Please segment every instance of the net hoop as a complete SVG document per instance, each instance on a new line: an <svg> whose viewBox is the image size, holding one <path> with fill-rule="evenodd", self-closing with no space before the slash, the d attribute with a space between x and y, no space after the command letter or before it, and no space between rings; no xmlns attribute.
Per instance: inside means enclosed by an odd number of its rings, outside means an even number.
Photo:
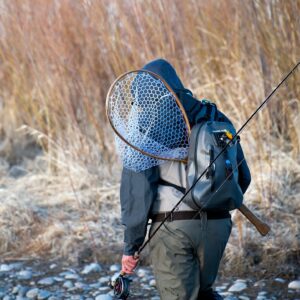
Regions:
<svg viewBox="0 0 300 300"><path fill-rule="evenodd" d="M114 88L118 82L122 80L126 75L133 73L144 73L149 74L155 78L161 81L174 98L176 103L180 110L185 123L187 128L187 135L190 136L191 129L189 121L187 115L183 106L178 98L176 94L165 80L161 77L155 73L147 70L134 70L123 73L119 76L111 85L107 94L106 101L106 115L112 128L114 132L122 141L135 150L149 157L160 160L171 161L175 161L180 162L187 163L187 158L183 159L170 158L162 157L149 153L143 150L128 142L119 132L115 127L111 119L110 114L110 97Z"/></svg>

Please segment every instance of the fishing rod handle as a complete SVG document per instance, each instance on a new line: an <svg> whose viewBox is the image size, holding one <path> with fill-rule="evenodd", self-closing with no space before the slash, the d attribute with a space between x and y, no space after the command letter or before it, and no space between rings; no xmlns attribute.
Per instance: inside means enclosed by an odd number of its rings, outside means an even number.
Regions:
<svg viewBox="0 0 300 300"><path fill-rule="evenodd" d="M264 236L268 234L270 230L270 227L256 216L252 211L243 204L242 204L239 210L256 228L261 235Z"/></svg>

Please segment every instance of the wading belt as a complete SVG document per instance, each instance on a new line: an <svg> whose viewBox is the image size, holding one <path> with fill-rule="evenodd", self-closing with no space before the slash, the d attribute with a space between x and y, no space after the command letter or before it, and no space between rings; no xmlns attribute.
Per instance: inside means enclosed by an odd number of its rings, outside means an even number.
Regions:
<svg viewBox="0 0 300 300"><path fill-rule="evenodd" d="M165 220L168 222L179 220L190 220L195 219L193 220L201 219L201 213L195 215L195 211L177 211L179 212L174 212L169 215L171 216L168 216L170 212L159 213L154 215L150 217L152 220L152 222L162 222L167 216L169 217ZM206 211L208 212L202 211L207 214L207 219L219 219L230 218L231 216L229 212L227 211Z"/></svg>

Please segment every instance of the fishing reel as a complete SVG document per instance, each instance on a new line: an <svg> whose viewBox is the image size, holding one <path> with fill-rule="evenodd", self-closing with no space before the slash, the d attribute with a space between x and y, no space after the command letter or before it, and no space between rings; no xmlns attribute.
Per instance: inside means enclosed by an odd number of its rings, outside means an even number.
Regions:
<svg viewBox="0 0 300 300"><path fill-rule="evenodd" d="M118 299L122 299L126 300L129 296L130 292L129 290L130 284L132 280L124 273L121 273L117 278L109 283L110 288L113 289L114 293L114 296Z"/></svg>
<svg viewBox="0 0 300 300"><path fill-rule="evenodd" d="M240 137L239 136L235 136L235 139L234 136L229 130L225 129L223 130L219 130L213 131L214 136L216 143L219 147L224 148L228 145L229 147L236 143L240 141Z"/></svg>

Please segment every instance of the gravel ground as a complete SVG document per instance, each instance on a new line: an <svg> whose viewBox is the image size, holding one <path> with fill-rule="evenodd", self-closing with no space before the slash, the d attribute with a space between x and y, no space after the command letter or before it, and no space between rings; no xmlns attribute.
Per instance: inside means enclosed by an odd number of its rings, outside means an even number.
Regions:
<svg viewBox="0 0 300 300"><path fill-rule="evenodd" d="M50 299L49 300L61 299L86 300L90 299L103 300L107 300L114 299L113 294L108 285L111 278L118 275L120 270L120 265L116 264L110 265L104 265L96 263L91 263L80 266L68 266L61 262L25 261L21 262L12 262L0 264L0 298L6 300ZM227 300L248 300L252 299L261 300L267 300L300 299L300 280L288 280L279 277L275 278L270 278L257 281L250 278L219 278L214 286L223 296ZM155 286L155 280L150 267L140 267L132 278L131 293L130 299L144 299L159 300L160 298Z"/></svg>

